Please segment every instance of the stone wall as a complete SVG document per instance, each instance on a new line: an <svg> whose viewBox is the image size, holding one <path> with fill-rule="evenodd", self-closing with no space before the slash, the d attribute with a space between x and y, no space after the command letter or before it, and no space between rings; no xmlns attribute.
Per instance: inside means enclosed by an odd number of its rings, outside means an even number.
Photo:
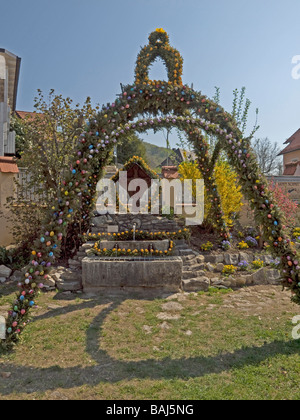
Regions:
<svg viewBox="0 0 300 420"><path fill-rule="evenodd" d="M135 222L137 230L142 230L158 232L160 231L173 232L179 230L183 226L184 222L183 220L170 220L165 217L161 217L149 214L144 215L140 214L135 215L133 214L124 214L108 215L101 216L95 216L92 220L93 225L92 231L93 233L104 232L120 232L132 229Z"/></svg>

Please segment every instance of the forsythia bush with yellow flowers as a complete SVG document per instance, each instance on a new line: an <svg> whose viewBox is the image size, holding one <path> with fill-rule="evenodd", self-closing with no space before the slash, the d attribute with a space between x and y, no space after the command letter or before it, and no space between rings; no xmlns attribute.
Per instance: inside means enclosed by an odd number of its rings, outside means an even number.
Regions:
<svg viewBox="0 0 300 420"><path fill-rule="evenodd" d="M216 165L214 173L219 194L221 198L222 207L227 225L230 227L234 224L232 218L234 214L239 212L242 206L242 200L243 196L241 192L241 188L237 182L237 176L235 172L226 161L219 161ZM194 180L203 178L196 162L190 162L184 161L179 167L179 172L183 180L184 179L192 179ZM209 222L210 208L211 208L210 201L205 191L205 219ZM196 198L196 187L193 185L193 197Z"/></svg>

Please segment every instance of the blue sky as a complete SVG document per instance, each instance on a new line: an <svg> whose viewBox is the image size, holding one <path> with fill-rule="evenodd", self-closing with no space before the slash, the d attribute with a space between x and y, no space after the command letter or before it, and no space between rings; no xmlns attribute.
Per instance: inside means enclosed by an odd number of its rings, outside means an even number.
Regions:
<svg viewBox="0 0 300 420"><path fill-rule="evenodd" d="M256 136L269 138L281 144L300 127L300 81L292 78L292 57L300 54L300 0L96 0L0 0L0 48L5 48L22 58L17 109L29 111L33 109L33 99L38 88L45 92L52 88L65 96L69 96L76 102L82 102L90 95L94 104L112 102L120 91L120 84L133 83L135 60L141 46L147 44L149 33L161 26L169 33L171 44L180 51L184 59L183 83L194 84L194 88L211 97L215 86L221 87L221 105L230 112L232 104L232 91L243 86L247 87L247 96L252 102L249 120L249 130L254 123L255 107L259 107L259 122L261 127ZM150 74L154 79L166 73L158 63ZM147 140L164 146L164 138L155 137L149 134ZM172 146L177 141L172 137Z"/></svg>

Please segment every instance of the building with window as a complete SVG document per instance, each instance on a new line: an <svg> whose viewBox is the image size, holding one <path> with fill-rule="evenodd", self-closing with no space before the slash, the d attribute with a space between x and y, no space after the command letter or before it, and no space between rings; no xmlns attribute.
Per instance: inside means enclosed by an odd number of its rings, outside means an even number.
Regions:
<svg viewBox="0 0 300 420"><path fill-rule="evenodd" d="M286 147L282 150L278 156L283 156L283 163L284 169L283 176L300 176L300 128L289 138L285 141Z"/></svg>
<svg viewBox="0 0 300 420"><path fill-rule="evenodd" d="M11 226L8 220L8 211L5 207L6 199L10 196L14 194L14 180L19 171L16 163L15 154L15 133L10 130L10 114L15 111L20 68L21 59L7 50L0 48L0 209L2 213L0 217L0 246L5 246L10 244L12 240L11 233Z"/></svg>

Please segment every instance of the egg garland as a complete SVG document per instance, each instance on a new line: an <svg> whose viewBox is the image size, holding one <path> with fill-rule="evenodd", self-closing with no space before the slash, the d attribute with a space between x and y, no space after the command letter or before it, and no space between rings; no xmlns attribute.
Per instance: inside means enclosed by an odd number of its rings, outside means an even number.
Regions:
<svg viewBox="0 0 300 420"><path fill-rule="evenodd" d="M73 163L61 186L60 197L50 206L47 220L33 244L31 261L24 270L24 280L18 284L20 290L7 317L7 331L6 340L1 343L7 347L18 340L20 334L28 322L30 309L36 304L36 298L53 265L60 254L62 240L66 237L68 226L77 221L88 227L93 210L97 183L103 177L103 172L115 144L131 130L139 132L154 128L176 126L186 132L188 138L194 146L198 159L198 164L204 178L206 187L211 196L213 209L220 231L227 236L227 231L215 182L213 178L214 161L208 152L208 147L202 135L202 130L219 138L219 145L227 154L230 163L237 172L244 196L248 199L256 213L257 224L262 225L270 241L270 248L273 254L280 257L284 285L293 291L293 302L300 303L299 263L296 258L296 254L284 232L283 217L267 187L267 181L261 174L254 154L250 147L248 140L243 138L234 118L210 99L181 82L182 62L177 51L169 47L167 34L162 30L149 35L150 44L139 55L136 70L136 84L122 87L122 92L112 104L103 105L102 110L91 120L86 122L86 127L79 137ZM147 68L157 56L163 57L168 69L178 68L168 82L162 81L152 81L147 78ZM135 121L138 116L149 115L147 120ZM146 66L146 73L139 74L142 65ZM157 50L147 56L149 47Z"/></svg>

